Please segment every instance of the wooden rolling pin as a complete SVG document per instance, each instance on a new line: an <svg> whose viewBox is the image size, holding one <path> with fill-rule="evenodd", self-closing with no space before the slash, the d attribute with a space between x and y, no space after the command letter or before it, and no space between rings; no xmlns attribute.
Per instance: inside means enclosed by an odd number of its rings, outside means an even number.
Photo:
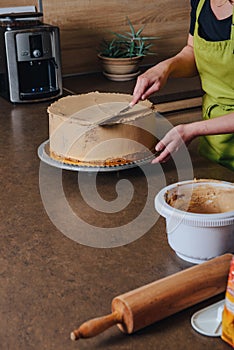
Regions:
<svg viewBox="0 0 234 350"><path fill-rule="evenodd" d="M173 314L223 292L226 290L228 276L232 254L226 254L210 260L154 282L141 287L116 297L112 301L112 313L108 315L90 320L84 323L77 329L71 333L71 339L74 340L96 336L105 330L117 324L121 331L130 334L151 324Z"/></svg>

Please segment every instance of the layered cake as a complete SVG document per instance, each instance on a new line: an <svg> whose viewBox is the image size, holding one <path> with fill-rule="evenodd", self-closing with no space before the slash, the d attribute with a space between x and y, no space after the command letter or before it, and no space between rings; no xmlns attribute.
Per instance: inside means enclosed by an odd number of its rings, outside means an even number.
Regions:
<svg viewBox="0 0 234 350"><path fill-rule="evenodd" d="M125 94L121 94L90 92L92 93L64 97L53 103L48 107L49 121L49 153L52 158L65 163L94 166L110 166L120 164L124 164L143 159L150 156L154 152L156 141L156 119L152 109L152 104L148 101L141 101L118 119L114 124L107 126L100 126L99 123L104 121L117 113L131 102L133 96Z"/></svg>

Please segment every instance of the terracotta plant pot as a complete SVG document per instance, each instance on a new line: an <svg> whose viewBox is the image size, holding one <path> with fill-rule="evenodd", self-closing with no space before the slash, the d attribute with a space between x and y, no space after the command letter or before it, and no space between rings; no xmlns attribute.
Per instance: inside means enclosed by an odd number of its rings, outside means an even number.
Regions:
<svg viewBox="0 0 234 350"><path fill-rule="evenodd" d="M124 81L133 79L140 73L139 66L143 58L142 56L138 56L130 58L111 58L103 56L99 54L98 57L101 62L101 64L103 69L103 73L108 79L118 81Z"/></svg>

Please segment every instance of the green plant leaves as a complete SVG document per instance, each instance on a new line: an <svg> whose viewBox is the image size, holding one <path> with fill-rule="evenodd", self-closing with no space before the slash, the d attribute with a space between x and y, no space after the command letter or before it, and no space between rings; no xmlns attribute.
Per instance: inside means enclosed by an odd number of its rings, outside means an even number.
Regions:
<svg viewBox="0 0 234 350"><path fill-rule="evenodd" d="M154 44L149 41L158 39L160 37L153 37L141 36L142 32L143 32L144 26L139 29L136 32L129 18L127 16L128 23L130 28L130 32L126 32L122 33L111 32L113 36L113 39L108 41L107 40L103 40L100 46L100 54L105 57L122 58L126 58L138 56L143 56L150 55L156 53L149 51Z"/></svg>

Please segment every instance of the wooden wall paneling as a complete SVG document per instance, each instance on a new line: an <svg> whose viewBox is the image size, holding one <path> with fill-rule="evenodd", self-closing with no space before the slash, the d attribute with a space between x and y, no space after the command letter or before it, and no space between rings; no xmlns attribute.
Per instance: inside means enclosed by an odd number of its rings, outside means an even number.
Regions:
<svg viewBox="0 0 234 350"><path fill-rule="evenodd" d="M158 54L147 58L143 61L143 65L155 63L174 54L180 50L186 42L189 24L190 0L179 0L175 1L171 0L107 0L43 0L44 22L58 26L60 30L61 51L63 71L63 75L76 74L101 70L97 57L97 53L99 45L104 36L107 40L110 36L109 31L114 31L121 32L129 29L126 18L128 16L133 24L138 29L145 24L144 35L157 36L161 38L155 41L154 51ZM37 1L27 0L15 1L7 1L7 6L20 6L37 4ZM6 7L6 1L0 0L0 7Z"/></svg>
<svg viewBox="0 0 234 350"><path fill-rule="evenodd" d="M144 64L152 64L176 53L186 43L189 21L189 15L190 5L188 0L179 0L175 2L171 0L159 0L152 2L152 0L138 0L132 1L120 0L116 1L110 0L108 2L103 0L75 0L71 1L53 0L44 0L44 18L46 22L60 26L63 69L63 74L70 74L101 70L96 55L102 37L109 38L109 31L124 31L128 30L126 15L130 18L135 27L138 28L145 24L144 34L160 36L160 40L155 41L155 49L158 56L152 56L143 61Z"/></svg>

